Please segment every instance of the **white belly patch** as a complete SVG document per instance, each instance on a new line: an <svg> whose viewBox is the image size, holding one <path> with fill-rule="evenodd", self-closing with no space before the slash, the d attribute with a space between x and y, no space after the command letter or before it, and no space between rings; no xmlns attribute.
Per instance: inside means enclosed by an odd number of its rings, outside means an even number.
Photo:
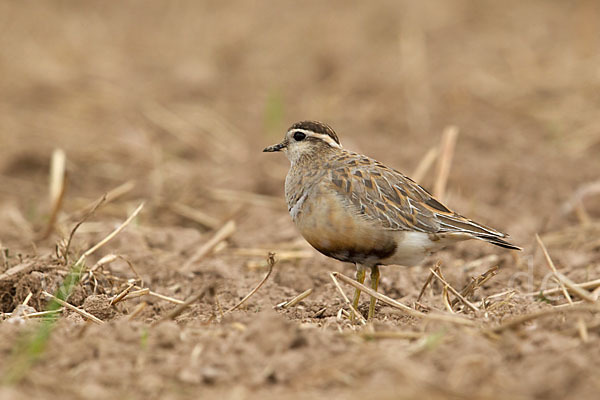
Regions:
<svg viewBox="0 0 600 400"><path fill-rule="evenodd" d="M435 246L426 233L416 232L398 232L396 238L396 245L397 245L395 254L386 261L387 263L408 266L413 266L419 264L431 251Z"/></svg>

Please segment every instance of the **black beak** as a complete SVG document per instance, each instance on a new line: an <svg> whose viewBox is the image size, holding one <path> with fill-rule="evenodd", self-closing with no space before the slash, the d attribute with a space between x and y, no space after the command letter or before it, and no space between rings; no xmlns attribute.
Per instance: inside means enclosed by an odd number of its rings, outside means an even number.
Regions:
<svg viewBox="0 0 600 400"><path fill-rule="evenodd" d="M268 147L263 150L263 152L276 152L280 151L284 148L286 147L286 143L282 142Z"/></svg>

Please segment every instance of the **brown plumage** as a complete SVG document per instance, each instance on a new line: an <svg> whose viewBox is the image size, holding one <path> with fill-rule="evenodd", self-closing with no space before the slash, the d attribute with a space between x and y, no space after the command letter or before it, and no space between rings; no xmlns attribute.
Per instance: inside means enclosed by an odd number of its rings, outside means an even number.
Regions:
<svg viewBox="0 0 600 400"><path fill-rule="evenodd" d="M358 269L357 280L364 281L364 268L372 268L372 285L376 289L379 276L378 266L390 264L409 265L417 264L428 254L451 243L468 239L478 239L509 249L520 249L505 240L506 234L464 217L452 211L437 200L426 190L405 175L368 157L343 149L337 135L330 126L319 122L305 121L292 125L281 143L268 147L264 151L269 152L283 150L291 161L291 167L285 183L286 198L291 216L304 238L321 253L342 261L355 263ZM373 314L375 304L372 298L369 316ZM355 306L358 301L359 291L355 296Z"/></svg>

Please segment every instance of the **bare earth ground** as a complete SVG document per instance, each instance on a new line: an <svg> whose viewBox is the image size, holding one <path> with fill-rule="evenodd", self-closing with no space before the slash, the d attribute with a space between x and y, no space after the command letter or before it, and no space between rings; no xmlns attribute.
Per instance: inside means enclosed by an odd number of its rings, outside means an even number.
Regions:
<svg viewBox="0 0 600 400"><path fill-rule="evenodd" d="M530 294L558 286L534 236L539 233L560 273L577 283L600 279L600 120L600 10L597 2L489 1L379 2L93 2L0 2L0 375L0 398L221 398L484 398L595 399L600 389L600 320L593 281L570 307L564 293ZM289 124L302 119L322 119L335 127L344 145L412 175L449 124L460 128L445 200L451 208L507 232L525 251L514 253L482 243L464 243L434 255L421 267L384 267L381 292L421 311L450 313L443 299L444 288L436 279L416 306L417 295L438 259L449 285L458 289L498 264L498 272L469 298L479 311L455 303L455 318L469 319L469 325L415 318L380 302L376 320L369 325L352 324L340 310L349 310L329 275L330 270L353 276L353 268L315 253L296 233L283 202L283 180L289 165L282 155L262 154L260 149L279 140ZM85 258L85 269L67 302L100 318L97 324L73 311L63 310L55 324L30 315L50 306L44 291L54 294L80 256L123 222L143 200L143 211L112 240ZM48 186L51 154L58 148L66 153L66 188L54 224ZM264 286L237 310L226 314L265 276L267 251L275 251L279 259ZM108 199L77 230L65 256L66 238L94 202L109 191ZM147 288L171 301L147 294L108 304L129 287L130 292ZM314 292L298 304L285 309L275 306L311 288ZM201 298L170 320L175 303L201 294ZM420 181L430 189L436 178L435 164ZM532 318L511 327L506 324L525 314ZM224 225L232 234L211 241ZM119 256L90 271L106 255ZM365 312L368 298L363 296L360 311Z"/></svg>

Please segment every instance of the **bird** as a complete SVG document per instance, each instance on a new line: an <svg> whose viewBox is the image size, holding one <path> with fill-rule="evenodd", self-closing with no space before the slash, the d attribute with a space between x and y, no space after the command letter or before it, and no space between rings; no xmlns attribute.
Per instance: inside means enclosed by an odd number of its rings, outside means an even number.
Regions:
<svg viewBox="0 0 600 400"><path fill-rule="evenodd" d="M302 121L293 124L287 131L282 142L265 148L264 152L284 152L291 164L285 180L285 196L289 213L300 233L309 244L325 256L356 265L356 280L364 285L366 271L370 269L371 287L377 292L380 278L379 267L385 265L413 266L419 264L430 254L453 243L470 239L478 239L510 250L522 250L506 240L508 235L458 214L444 205L425 189L406 175L367 156L344 149L335 131L327 124L316 121ZM371 297L367 319L371 321L375 312L376 299ZM356 289L353 299L353 308L357 310L361 291Z"/></svg>

